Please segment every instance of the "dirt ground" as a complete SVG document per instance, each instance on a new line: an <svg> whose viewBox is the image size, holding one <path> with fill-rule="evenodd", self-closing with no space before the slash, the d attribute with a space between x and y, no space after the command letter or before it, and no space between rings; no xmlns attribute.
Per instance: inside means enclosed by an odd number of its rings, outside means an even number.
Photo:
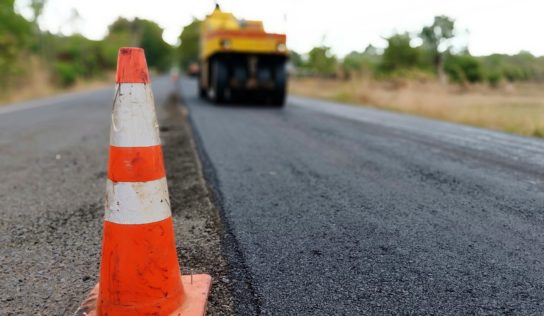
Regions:
<svg viewBox="0 0 544 316"><path fill-rule="evenodd" d="M514 84L504 83L495 88L484 85L472 85L463 87L451 84L445 85L432 81L399 80L385 81L380 81L367 78L357 78L350 80L342 80L311 78L293 78L290 82L290 92L301 95L325 99L352 104L358 104L464 124L528 136L544 137L544 90L542 84L534 83L518 83Z"/></svg>

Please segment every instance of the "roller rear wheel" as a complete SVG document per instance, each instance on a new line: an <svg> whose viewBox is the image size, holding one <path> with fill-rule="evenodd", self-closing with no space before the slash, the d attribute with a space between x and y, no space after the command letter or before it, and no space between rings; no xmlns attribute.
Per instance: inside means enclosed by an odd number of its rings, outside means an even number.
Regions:
<svg viewBox="0 0 544 316"><path fill-rule="evenodd" d="M209 98L214 101L220 103L227 101L230 97L230 90L228 86L228 72L225 63L221 60L217 58L212 61L211 76L211 84L208 93Z"/></svg>
<svg viewBox="0 0 544 316"><path fill-rule="evenodd" d="M287 87L286 89L287 81L287 74L284 62L275 67L274 72L274 78L275 88L273 92L272 91L272 96L271 101L274 106L282 107L285 105L286 93Z"/></svg>

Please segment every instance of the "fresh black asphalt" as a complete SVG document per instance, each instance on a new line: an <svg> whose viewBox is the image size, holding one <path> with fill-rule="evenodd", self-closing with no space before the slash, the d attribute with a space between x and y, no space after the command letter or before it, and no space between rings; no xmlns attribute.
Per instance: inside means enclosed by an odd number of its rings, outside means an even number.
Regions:
<svg viewBox="0 0 544 316"><path fill-rule="evenodd" d="M212 105L197 98L195 81L184 78L181 95L187 105L208 180L215 193L227 231L226 250L239 277L235 293L239 315L543 315L544 309L544 141L364 108L335 104L292 96L284 109L243 105Z"/></svg>

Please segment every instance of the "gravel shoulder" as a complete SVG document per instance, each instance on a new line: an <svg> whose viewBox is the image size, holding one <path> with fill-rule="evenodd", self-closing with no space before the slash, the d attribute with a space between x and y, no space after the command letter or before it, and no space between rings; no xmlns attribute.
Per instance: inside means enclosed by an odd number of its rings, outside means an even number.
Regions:
<svg viewBox="0 0 544 316"><path fill-rule="evenodd" d="M192 133L187 120L187 110L180 102L178 97L172 95L168 100L163 113L159 118L161 122L161 138L164 144L163 148L169 187L172 211L175 222L175 227L180 263L184 274L189 274L192 268L193 273L206 273L211 275L213 280L208 306L208 315L233 315L235 310L229 288L231 282L229 268L226 258L222 255L222 246L221 237L223 229L219 215L217 210L212 202L212 196L204 180L201 167L192 137Z"/></svg>

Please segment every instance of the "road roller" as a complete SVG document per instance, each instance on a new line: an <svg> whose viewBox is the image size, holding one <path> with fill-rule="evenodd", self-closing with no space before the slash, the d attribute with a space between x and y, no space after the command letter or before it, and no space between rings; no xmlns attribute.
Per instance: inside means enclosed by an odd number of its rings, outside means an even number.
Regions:
<svg viewBox="0 0 544 316"><path fill-rule="evenodd" d="M262 21L238 19L231 13L222 11L217 4L212 13L206 16L201 25L199 52L199 93L200 97L209 99L217 103L227 103L237 101L255 101L280 107L284 105L287 91L287 76L286 65L288 57L285 34L267 33L264 29Z"/></svg>

